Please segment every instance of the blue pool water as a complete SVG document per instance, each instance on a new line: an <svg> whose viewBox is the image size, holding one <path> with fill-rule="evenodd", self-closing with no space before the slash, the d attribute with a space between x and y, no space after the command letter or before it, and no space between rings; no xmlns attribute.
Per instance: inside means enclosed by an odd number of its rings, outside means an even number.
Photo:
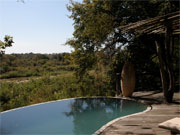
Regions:
<svg viewBox="0 0 180 135"><path fill-rule="evenodd" d="M1 135L60 135L77 135L92 134L104 125L110 121L116 118L135 113L143 111L148 107L143 104L132 101L119 99L115 98L80 98L76 99L71 99L41 104L33 106L29 106L1 113L0 116L0 129Z"/></svg>

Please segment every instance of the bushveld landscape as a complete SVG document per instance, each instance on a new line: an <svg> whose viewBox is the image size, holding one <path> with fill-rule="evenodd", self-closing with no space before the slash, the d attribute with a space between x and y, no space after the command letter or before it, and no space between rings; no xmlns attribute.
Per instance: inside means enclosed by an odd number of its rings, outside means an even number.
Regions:
<svg viewBox="0 0 180 135"><path fill-rule="evenodd" d="M32 104L59 99L76 97L89 96L109 96L113 95L113 91L110 91L110 88L107 88L107 80L100 78L95 83L95 77L93 72L80 82L75 78L74 73L77 67L73 64L71 58L71 54L67 53L57 54L36 54L30 53L28 54L17 54L5 55L1 58L0 65L1 65L0 70L1 73L0 78L0 87L1 111L19 107Z"/></svg>
<svg viewBox="0 0 180 135"><path fill-rule="evenodd" d="M73 62L72 54L68 53L54 54L36 54L31 53L27 54L6 54L1 57L0 66L1 64L0 71L0 86L1 111L3 111L15 108L38 103L55 100L67 98L77 97L100 96L116 96L115 80L116 82L116 73L120 72L125 61L124 55L117 56L121 59L112 61L111 66L106 62L106 58L105 54L96 54L104 61L99 61L97 65L82 76L78 76L79 70L78 66ZM138 70L136 70L136 90L145 90L147 91L157 89L159 90L160 85L159 72L158 67L155 67L154 63L156 62L156 59L153 60L155 61L148 64L146 70L138 64L135 65ZM178 73L179 69L178 62L178 51L177 54L174 58L177 62L174 66L176 70L176 90L178 90L178 84L179 80ZM127 52L123 51L122 54ZM156 79L152 79L156 77Z"/></svg>
<svg viewBox="0 0 180 135"><path fill-rule="evenodd" d="M166 56L165 48L165 38L163 34L156 35L152 34L147 35L147 34L136 35L132 32L124 34L118 28L122 25L131 24L146 19L164 15L179 10L179 1L158 1L154 0L146 1L116 1L84 0L82 3L70 1L67 8L71 14L69 18L73 20L74 31L73 34L73 38L67 40L66 44L70 46L74 49L71 53L47 54L23 53L25 54L4 54L4 51L0 57L0 99L1 104L0 111L3 111L23 106L59 99L77 97L100 96L116 96L116 77L117 73L121 73L124 63L130 60L134 65L135 69L136 83L135 91L139 91L162 90L159 60L155 43L156 39L162 46L163 56ZM171 65L173 69L174 84L175 84L174 90L178 92L179 88L179 35L172 35L173 43L166 52L170 52ZM5 38L5 41L0 42L1 44L0 49L4 49L12 44L13 42L8 43L9 40ZM163 61L167 64L167 57L163 57ZM168 81L170 80L167 72L166 76ZM165 71L169 70L166 66Z"/></svg>

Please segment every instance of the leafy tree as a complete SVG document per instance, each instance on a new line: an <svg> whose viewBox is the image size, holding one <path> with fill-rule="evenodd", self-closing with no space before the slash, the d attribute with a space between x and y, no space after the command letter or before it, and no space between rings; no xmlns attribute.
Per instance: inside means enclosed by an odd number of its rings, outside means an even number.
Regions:
<svg viewBox="0 0 180 135"><path fill-rule="evenodd" d="M128 34L122 34L118 27L124 25L132 23L149 18L155 17L159 15L162 15L179 10L179 2L177 1L164 0L164 1L153 0L145 1L121 1L113 0L109 1L95 0L83 0L83 3L70 1L70 3L67 7L71 14L70 18L74 20L74 29L73 38L66 42L74 48L73 56L74 60L78 67L76 72L78 77L82 78L89 71L96 68L100 60L98 53L101 52L105 55L104 60L109 62L109 70L114 69L113 66L117 67L122 66L122 62L117 62L120 57L119 53L123 52L118 50L124 50L127 60L133 61L139 73L141 73L148 70L154 73L149 73L150 79L153 75L157 76L157 70L151 71L152 67L158 67L157 63L155 59L157 59L155 47L155 44L150 41L154 41L155 37L152 35L148 35L137 36L132 32ZM115 74L112 70L111 74L115 79ZM144 59L141 58L145 55ZM145 78L148 78L147 74ZM140 80L145 80L141 78ZM139 74L140 78L141 74Z"/></svg>
<svg viewBox="0 0 180 135"><path fill-rule="evenodd" d="M13 42L14 44L13 40L13 37L7 35L4 37L4 41L3 43L0 39L0 56L1 56L6 52L4 51L6 47L8 47L12 46Z"/></svg>

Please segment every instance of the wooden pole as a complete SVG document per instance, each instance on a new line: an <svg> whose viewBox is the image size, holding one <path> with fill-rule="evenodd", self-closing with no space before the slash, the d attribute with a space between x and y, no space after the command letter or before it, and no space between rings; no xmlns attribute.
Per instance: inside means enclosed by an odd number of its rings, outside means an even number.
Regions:
<svg viewBox="0 0 180 135"><path fill-rule="evenodd" d="M156 49L158 56L159 63L160 69L161 80L163 92L164 92L164 94L165 98L167 94L168 96L167 90L168 92L167 81L166 74L166 70L165 61L163 59L163 53L162 49L163 51L162 46L160 43L161 42L155 41Z"/></svg>
<svg viewBox="0 0 180 135"><path fill-rule="evenodd" d="M168 22L166 22L165 25L165 43L164 45L157 41L155 41L156 48L158 56L160 68L160 72L162 85L163 90L165 99L168 103L172 102L174 91L174 78L172 62L172 56L171 52L173 49L172 41L172 37L171 24Z"/></svg>
<svg viewBox="0 0 180 135"><path fill-rule="evenodd" d="M174 78L172 60L172 56L171 51L173 46L172 43L172 33L171 26L172 26L170 22L166 22L165 25L166 26L165 33L165 45L166 59L166 63L168 78L168 88L166 92L163 93L165 93L165 97L167 102L172 102L174 91Z"/></svg>

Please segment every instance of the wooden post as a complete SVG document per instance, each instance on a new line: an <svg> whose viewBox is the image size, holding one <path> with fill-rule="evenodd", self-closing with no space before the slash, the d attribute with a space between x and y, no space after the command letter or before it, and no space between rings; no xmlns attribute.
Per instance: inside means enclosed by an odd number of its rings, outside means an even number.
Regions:
<svg viewBox="0 0 180 135"><path fill-rule="evenodd" d="M168 21L165 25L166 25L165 36L165 47L166 57L166 61L167 71L169 84L167 92L164 92L168 95L165 95L166 101L168 102L172 102L174 91L174 78L173 69L172 60L172 56L171 51L173 50L172 47L173 47L172 42L172 34L171 25Z"/></svg>
<svg viewBox="0 0 180 135"><path fill-rule="evenodd" d="M168 87L167 86L166 71L165 61L163 59L163 53L162 49L163 51L162 46L158 41L155 41L156 48L158 56L159 64L160 68L160 72L161 78L162 88L164 92L164 96L168 95L167 94Z"/></svg>
<svg viewBox="0 0 180 135"><path fill-rule="evenodd" d="M165 43L164 45L157 41L155 41L156 48L158 56L160 67L160 71L162 86L164 94L164 95L166 102L172 102L174 91L174 77L172 63L172 56L171 51L173 50L172 47L173 47L172 42L172 35L171 26L170 24L166 22L165 27L166 25L165 36Z"/></svg>

